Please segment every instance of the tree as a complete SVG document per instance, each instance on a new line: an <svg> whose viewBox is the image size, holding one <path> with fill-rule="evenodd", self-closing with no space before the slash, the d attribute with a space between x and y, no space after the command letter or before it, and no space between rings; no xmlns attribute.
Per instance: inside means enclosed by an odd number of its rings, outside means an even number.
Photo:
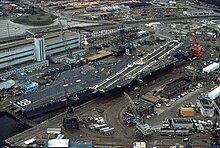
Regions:
<svg viewBox="0 0 220 148"><path fill-rule="evenodd" d="M199 1L211 4L218 6L220 6L220 0L199 0Z"/></svg>

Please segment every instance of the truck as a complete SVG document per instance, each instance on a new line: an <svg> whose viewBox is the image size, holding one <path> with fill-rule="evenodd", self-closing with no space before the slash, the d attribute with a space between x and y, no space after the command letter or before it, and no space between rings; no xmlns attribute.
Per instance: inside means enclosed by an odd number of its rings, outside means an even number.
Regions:
<svg viewBox="0 0 220 148"><path fill-rule="evenodd" d="M138 31L137 34L137 36L143 36L147 34L147 32L145 31Z"/></svg>
<svg viewBox="0 0 220 148"><path fill-rule="evenodd" d="M136 124L136 120L139 119L139 118L134 115L127 112L125 112L125 115L124 122L127 127L134 126Z"/></svg>

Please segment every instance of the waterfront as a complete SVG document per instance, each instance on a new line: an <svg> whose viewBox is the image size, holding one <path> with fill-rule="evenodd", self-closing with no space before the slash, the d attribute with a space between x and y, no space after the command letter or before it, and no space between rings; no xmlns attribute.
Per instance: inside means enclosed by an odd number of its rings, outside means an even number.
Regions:
<svg viewBox="0 0 220 148"><path fill-rule="evenodd" d="M28 129L28 128L17 120L13 118L13 117L8 114L3 112L4 113L0 113L0 122L1 120L0 124L1 128L0 137L0 147L4 147L4 140L7 139L7 138L19 133L27 129Z"/></svg>

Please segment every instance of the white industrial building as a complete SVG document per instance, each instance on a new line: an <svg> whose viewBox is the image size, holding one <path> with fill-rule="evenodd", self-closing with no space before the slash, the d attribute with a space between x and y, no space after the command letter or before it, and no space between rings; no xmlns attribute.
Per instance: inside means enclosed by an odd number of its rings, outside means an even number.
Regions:
<svg viewBox="0 0 220 148"><path fill-rule="evenodd" d="M193 130L194 129L194 125L192 119L188 118L171 118L171 127L175 130L187 130L185 129L189 130Z"/></svg>
<svg viewBox="0 0 220 148"><path fill-rule="evenodd" d="M215 15L215 12L212 10L190 10L186 11L183 11L183 15L190 16L210 16Z"/></svg>
<svg viewBox="0 0 220 148"><path fill-rule="evenodd" d="M60 147L67 148L69 147L69 144L70 140L68 139L49 139L47 145L48 143L47 147L49 148L53 147L52 148L56 147Z"/></svg>
<svg viewBox="0 0 220 148"><path fill-rule="evenodd" d="M213 106L213 105L210 100L206 99L200 99L197 103L197 105L200 109L201 115L204 116L213 117L214 115L214 110L215 110Z"/></svg>
<svg viewBox="0 0 220 148"><path fill-rule="evenodd" d="M208 93L208 97L212 100L213 100L219 97L220 95L220 86L219 86L213 90L212 91Z"/></svg>
<svg viewBox="0 0 220 148"><path fill-rule="evenodd" d="M220 64L218 63L211 63L213 64L206 66L208 67L203 68L203 73L206 73L204 72L209 73L219 68L220 66Z"/></svg>
<svg viewBox="0 0 220 148"><path fill-rule="evenodd" d="M62 62L67 56L68 51L70 51L72 57L76 56L80 56L86 53L86 50L80 49L80 34L68 31L61 33L59 32L47 34L43 36L41 35L35 35L34 38L16 41L9 43L0 45L0 68L1 72L0 75L0 79L5 78L15 73L20 73L39 68L45 67L49 65L49 61L56 63ZM5 70L9 68L14 70Z"/></svg>

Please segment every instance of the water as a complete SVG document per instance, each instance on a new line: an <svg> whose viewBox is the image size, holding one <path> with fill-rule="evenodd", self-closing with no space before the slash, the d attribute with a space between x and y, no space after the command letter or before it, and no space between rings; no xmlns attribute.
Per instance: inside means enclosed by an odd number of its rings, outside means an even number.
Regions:
<svg viewBox="0 0 220 148"><path fill-rule="evenodd" d="M13 117L6 113L0 113L0 125L1 129L0 134L0 147L3 148L4 146L4 140L23 131L29 128L26 127L26 126L17 120L13 118Z"/></svg>

